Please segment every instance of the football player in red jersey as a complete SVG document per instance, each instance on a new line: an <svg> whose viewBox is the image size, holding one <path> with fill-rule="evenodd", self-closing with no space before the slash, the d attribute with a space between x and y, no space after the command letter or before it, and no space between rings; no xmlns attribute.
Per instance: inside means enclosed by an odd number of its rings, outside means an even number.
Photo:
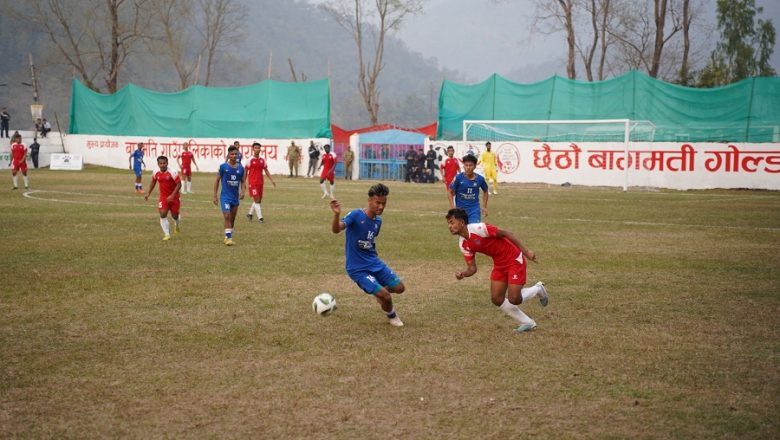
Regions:
<svg viewBox="0 0 780 440"><path fill-rule="evenodd" d="M12 169L13 190L18 189L18 179L17 175L20 170L22 172L25 189L29 189L29 179L27 175L27 165L26 161L27 153L27 149L24 144L23 145L21 135L15 134L11 140L11 161L9 165Z"/></svg>
<svg viewBox="0 0 780 440"><path fill-rule="evenodd" d="M442 163L441 168L443 179L449 202L451 208L455 207L453 197L449 189L452 182L460 171L460 163L458 159L454 157L454 149L451 145L447 147L447 159Z"/></svg>
<svg viewBox="0 0 780 440"><path fill-rule="evenodd" d="M491 299L494 304L520 324L515 330L519 332L529 331L537 327L535 322L517 307L525 300L538 296L543 307L548 304L549 297L543 282L537 282L533 287L523 288L526 282L526 259L536 262L537 258L535 253L527 247L511 232L486 223L468 223L468 215L463 209L455 208L449 210L446 216L449 231L454 235L459 236L459 248L465 259L467 266L466 270L454 274L458 280L474 275L477 271L475 254L480 253L490 256L493 260L494 265L491 275Z"/></svg>
<svg viewBox="0 0 780 440"><path fill-rule="evenodd" d="M323 155L318 169L322 168L320 176L320 185L323 192L322 198L330 197L332 200L335 199L334 191L335 185L335 176L336 156L330 153L330 145L325 144L323 148L326 151ZM328 192L325 182L327 180L330 184L330 192Z"/></svg>
<svg viewBox="0 0 780 440"><path fill-rule="evenodd" d="M260 152L262 147L260 143L255 142L252 146L253 148L253 155L247 167L247 178L249 194L253 201L247 214L248 221L252 221L253 217L253 212L256 212L260 223L264 222L261 205L263 194L264 180L263 171L276 188L276 185L268 169L265 159L260 157Z"/></svg>
<svg viewBox="0 0 780 440"><path fill-rule="evenodd" d="M182 152L177 160L181 171L183 189L181 194L192 193L191 179L192 171L192 164L199 170L199 168L195 160L193 153L189 151L189 145L184 142L183 147L184 151Z"/></svg>
<svg viewBox="0 0 780 440"><path fill-rule="evenodd" d="M164 234L163 241L170 241L170 228L168 218L169 210L175 223L174 232L179 234L180 228L180 197L181 181L178 173L174 170L168 169L168 158L160 155L157 159L158 169L153 174L149 189L144 198L147 200L157 184L160 186L158 208L160 216L160 224Z"/></svg>

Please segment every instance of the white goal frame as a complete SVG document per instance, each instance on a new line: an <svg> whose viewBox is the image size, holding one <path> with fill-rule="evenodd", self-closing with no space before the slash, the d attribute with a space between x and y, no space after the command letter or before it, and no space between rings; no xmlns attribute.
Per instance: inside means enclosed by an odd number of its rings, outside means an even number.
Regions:
<svg viewBox="0 0 780 440"><path fill-rule="evenodd" d="M576 124L580 125L589 124L623 124L623 138L622 142L624 151L624 163L628 164L629 156L629 147L631 130L640 123L648 124L652 127L654 133L654 125L648 121L639 121L627 119L599 119L595 120L463 120L462 125L462 139L465 146L469 141L467 135L469 126L480 124L511 124L534 125L567 124ZM629 166L624 166L624 179L623 190L628 191L628 172Z"/></svg>

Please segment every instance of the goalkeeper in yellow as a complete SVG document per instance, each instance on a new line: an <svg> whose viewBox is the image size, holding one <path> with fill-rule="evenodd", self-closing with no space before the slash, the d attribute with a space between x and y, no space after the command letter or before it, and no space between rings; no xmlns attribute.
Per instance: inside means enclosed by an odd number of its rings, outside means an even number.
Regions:
<svg viewBox="0 0 780 440"><path fill-rule="evenodd" d="M485 179L488 183L492 183L493 190L492 194L497 194L497 156L491 150L491 142L485 143L486 150L480 154L478 165L482 164L483 174Z"/></svg>

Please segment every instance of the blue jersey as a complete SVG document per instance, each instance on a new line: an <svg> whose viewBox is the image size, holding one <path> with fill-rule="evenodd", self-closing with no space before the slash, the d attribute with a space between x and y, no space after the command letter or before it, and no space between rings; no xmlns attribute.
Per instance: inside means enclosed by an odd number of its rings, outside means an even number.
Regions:
<svg viewBox="0 0 780 440"><path fill-rule="evenodd" d="M239 193L240 187L244 174L244 167L238 162L235 168L228 163L224 163L220 165L218 173L221 179L221 186L222 186L220 199L223 203L228 202L234 204L239 204Z"/></svg>
<svg viewBox="0 0 780 440"><path fill-rule="evenodd" d="M488 191L488 186L483 176L475 173L475 179L469 180L462 171L455 178L449 187L455 192L455 206L463 209L467 211L476 209L480 210L479 197L479 193L480 189L486 192Z"/></svg>
<svg viewBox="0 0 780 440"><path fill-rule="evenodd" d="M349 273L355 271L376 271L385 267L384 262L377 255L375 243L375 239L381 228L382 221L380 216L376 216L373 220L361 209L355 209L347 214L342 220L346 226L345 232L346 234L345 244L346 270Z"/></svg>
<svg viewBox="0 0 780 440"><path fill-rule="evenodd" d="M143 150L137 149L131 153L131 157L133 160L133 169L136 170L141 170L144 155Z"/></svg>

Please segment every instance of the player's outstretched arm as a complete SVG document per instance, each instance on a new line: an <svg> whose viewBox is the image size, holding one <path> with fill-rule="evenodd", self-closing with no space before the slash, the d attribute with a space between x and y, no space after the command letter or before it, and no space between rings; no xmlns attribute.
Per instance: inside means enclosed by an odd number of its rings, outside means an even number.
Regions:
<svg viewBox="0 0 780 440"><path fill-rule="evenodd" d="M461 280L464 278L472 276L477 272L477 268L475 260L471 259L473 260L467 262L468 265L466 270L464 271L459 272L455 273L456 279Z"/></svg>
<svg viewBox="0 0 780 440"><path fill-rule="evenodd" d="M276 184L272 177L272 176L269 171L267 167L265 170L265 172L268 178L272 183L275 188L276 186Z"/></svg>
<svg viewBox="0 0 780 440"><path fill-rule="evenodd" d="M332 200L329 205L334 214L332 221L332 232L336 234L340 233L340 232L346 228L345 223L340 220L341 208L340 203L336 200Z"/></svg>
<svg viewBox="0 0 780 440"><path fill-rule="evenodd" d="M518 247L526 258L534 262L537 262L537 258L535 252L526 247L512 232L498 228L497 230L496 237L500 238L505 237Z"/></svg>

